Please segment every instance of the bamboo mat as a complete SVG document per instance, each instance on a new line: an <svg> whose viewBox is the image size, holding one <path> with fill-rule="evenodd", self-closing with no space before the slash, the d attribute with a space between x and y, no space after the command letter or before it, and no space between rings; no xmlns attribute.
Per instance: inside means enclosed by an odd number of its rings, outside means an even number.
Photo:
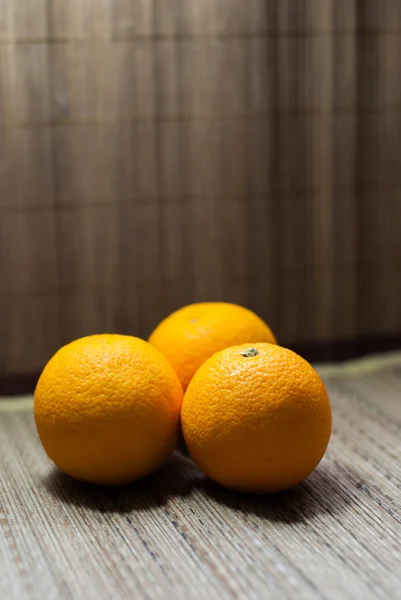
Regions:
<svg viewBox="0 0 401 600"><path fill-rule="evenodd" d="M189 302L220 300L242 303L264 317L284 346L386 336L401 331L401 229L401 1L389 0L0 0L0 312L3 326L0 338L0 374L38 372L60 346L78 337L101 331L126 333L146 338L163 317Z"/></svg>
<svg viewBox="0 0 401 600"><path fill-rule="evenodd" d="M3 600L47 598L71 599L144 598L247 598L343 598L401 598L401 524L400 504L401 496L400 435L401 413L401 355L351 363L341 367L325 367L320 370L332 399L334 423L332 439L326 457L306 482L292 491L271 497L254 497L231 493L207 481L189 459L178 454L156 475L135 485L117 489L108 489L75 482L54 469L40 447L32 420L31 398L2 400L0 406L0 595Z"/></svg>

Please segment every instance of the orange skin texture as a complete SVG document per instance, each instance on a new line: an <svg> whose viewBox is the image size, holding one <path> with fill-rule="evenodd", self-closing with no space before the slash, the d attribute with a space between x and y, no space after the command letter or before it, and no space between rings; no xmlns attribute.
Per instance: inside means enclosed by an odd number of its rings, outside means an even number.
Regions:
<svg viewBox="0 0 401 600"><path fill-rule="evenodd" d="M39 437L49 457L64 472L76 478L94 483L116 485L134 481L153 472L165 461L175 448L179 432L179 418L183 395L181 383L168 361L147 342L134 337L108 334L80 338L63 347L50 359L39 378L34 397L34 414Z"/></svg>
<svg viewBox="0 0 401 600"><path fill-rule="evenodd" d="M206 361L193 378L185 394L181 414L182 430L189 453L202 471L215 482L232 489L258 493L274 493L294 487L308 476L322 459L329 441L332 423L330 402L323 383L319 376L310 364L292 351L272 344L258 343L231 347L219 352ZM256 356L243 356L250 348L258 350Z"/></svg>
<svg viewBox="0 0 401 600"><path fill-rule="evenodd" d="M266 342L277 343L273 333L264 321L254 313L248 309L235 304L220 302L209 302L188 305L174 312L160 323L149 338L149 342L163 354L174 367L182 383L184 391L200 366L215 353L227 347L244 343Z"/></svg>

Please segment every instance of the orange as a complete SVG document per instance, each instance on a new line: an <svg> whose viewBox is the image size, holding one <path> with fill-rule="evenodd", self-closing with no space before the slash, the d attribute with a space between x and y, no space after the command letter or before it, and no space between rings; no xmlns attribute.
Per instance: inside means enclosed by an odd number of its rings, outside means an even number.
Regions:
<svg viewBox="0 0 401 600"><path fill-rule="evenodd" d="M179 431L179 416L183 392L179 379L168 361L148 343L135 337L106 334L85 337L72 342L63 347L50 359L39 378L34 397L34 415L40 439L48 455L61 470L78 479L104 484L120 484L130 482L151 473L161 465L174 449Z"/></svg>
<svg viewBox="0 0 401 600"><path fill-rule="evenodd" d="M328 395L320 378L311 365L292 351L275 345L262 343L251 345L247 344L228 348L215 354L197 371L185 394L181 414L183 434L189 453L203 472L221 485L238 490L256 492L278 492L295 486L310 474L324 455L331 434L331 410Z"/></svg>
<svg viewBox="0 0 401 600"><path fill-rule="evenodd" d="M254 313L248 309L238 305L224 302L209 302L189 305L182 308L173 313L160 323L149 338L149 342L161 352L168 359L175 369L185 390L196 371L204 362L216 352L227 347L244 343L263 342L276 343L275 337L265 322Z"/></svg>

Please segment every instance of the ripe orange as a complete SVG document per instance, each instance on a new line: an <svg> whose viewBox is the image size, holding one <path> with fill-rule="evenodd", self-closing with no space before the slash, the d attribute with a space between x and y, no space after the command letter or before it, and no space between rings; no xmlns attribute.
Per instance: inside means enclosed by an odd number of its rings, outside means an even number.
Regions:
<svg viewBox="0 0 401 600"><path fill-rule="evenodd" d="M214 355L197 371L185 394L181 414L183 434L188 450L200 469L213 480L232 489L257 492L277 492L293 487L309 475L321 460L327 447L331 431L331 410L328 395L320 378L311 365L295 353L276 345L259 343L230 347Z"/></svg>
<svg viewBox="0 0 401 600"><path fill-rule="evenodd" d="M35 391L34 402L34 415L40 439L48 455L61 470L76 478L102 484L121 484L135 480L152 472L161 465L174 449L179 431L179 416L183 392L179 379L168 361L148 343L135 337L105 334L84 337L62 347L49 361L42 372Z"/></svg>
<svg viewBox="0 0 401 600"><path fill-rule="evenodd" d="M276 343L275 337L265 322L254 313L248 309L238 305L222 302L211 302L188 305L173 313L161 322L151 335L148 341L168 359L175 369L185 390L196 371L204 362L216 352L227 347L244 343L265 342Z"/></svg>

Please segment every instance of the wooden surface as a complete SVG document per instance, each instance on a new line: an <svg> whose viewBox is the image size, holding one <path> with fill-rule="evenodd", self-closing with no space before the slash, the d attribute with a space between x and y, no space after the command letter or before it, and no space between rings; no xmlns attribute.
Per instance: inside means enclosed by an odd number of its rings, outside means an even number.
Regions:
<svg viewBox="0 0 401 600"><path fill-rule="evenodd" d="M333 411L333 435L326 457L307 481L293 491L269 497L254 497L228 492L206 480L190 460L177 454L158 474L133 486L109 489L77 483L53 469L38 441L31 416L32 399L0 401L0 596L6 600L55 598L62 600L127 598L262 599L401 599L401 492L400 435L401 359L400 355L393 357L321 370L331 398Z"/></svg>
<svg viewBox="0 0 401 600"><path fill-rule="evenodd" d="M401 331L401 234L401 1L395 0L205 0L0 0L0 307L2 330L0 337L0 373L36 372L60 345L80 335L107 330L147 335L168 312L192 301L225 299L248 305L266 319L283 343L352 338Z"/></svg>

